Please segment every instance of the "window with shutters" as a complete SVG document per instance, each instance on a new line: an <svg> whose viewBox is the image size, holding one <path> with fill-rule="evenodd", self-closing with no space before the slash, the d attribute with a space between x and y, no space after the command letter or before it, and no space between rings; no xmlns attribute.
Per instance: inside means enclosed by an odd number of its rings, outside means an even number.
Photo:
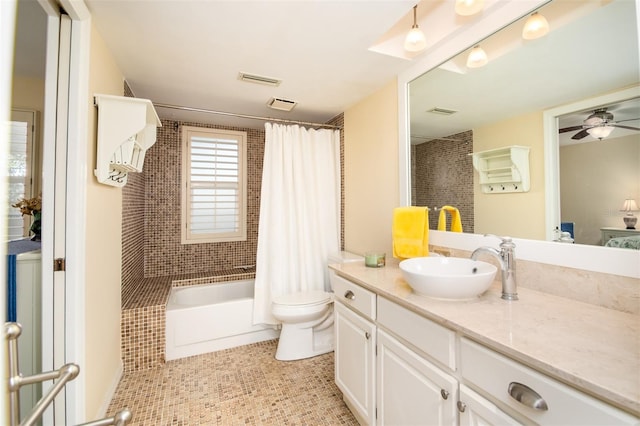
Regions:
<svg viewBox="0 0 640 426"><path fill-rule="evenodd" d="M9 240L19 239L29 235L29 229L33 216L22 216L19 210L10 206L21 199L35 197L32 177L36 171L35 150L35 125L36 111L12 109L12 119L9 123L8 184L8 192L9 202L6 207L8 212L8 224L7 231Z"/></svg>
<svg viewBox="0 0 640 426"><path fill-rule="evenodd" d="M182 244L235 241L246 241L246 144L247 136L246 132L182 126Z"/></svg>

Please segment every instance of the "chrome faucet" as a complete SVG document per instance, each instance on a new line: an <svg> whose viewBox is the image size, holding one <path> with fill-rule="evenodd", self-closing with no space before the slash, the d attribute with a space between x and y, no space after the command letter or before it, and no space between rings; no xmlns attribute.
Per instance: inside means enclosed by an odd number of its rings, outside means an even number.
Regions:
<svg viewBox="0 0 640 426"><path fill-rule="evenodd" d="M502 239L499 246L500 250L490 247L480 247L473 251L471 255L471 260L476 260L481 253L486 253L492 255L498 259L501 267L502 295L502 299L509 300L518 300L516 278L515 245L510 237L496 237ZM496 236L491 234L485 234L485 236Z"/></svg>

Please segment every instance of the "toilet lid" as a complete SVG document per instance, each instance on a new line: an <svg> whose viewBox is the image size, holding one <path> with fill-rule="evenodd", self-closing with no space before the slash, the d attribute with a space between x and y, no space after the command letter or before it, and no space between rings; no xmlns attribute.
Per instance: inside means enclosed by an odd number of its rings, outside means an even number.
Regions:
<svg viewBox="0 0 640 426"><path fill-rule="evenodd" d="M297 306L306 305L315 305L328 303L332 297L332 293L315 290L313 291L300 292L273 297L273 303L281 305L293 305Z"/></svg>

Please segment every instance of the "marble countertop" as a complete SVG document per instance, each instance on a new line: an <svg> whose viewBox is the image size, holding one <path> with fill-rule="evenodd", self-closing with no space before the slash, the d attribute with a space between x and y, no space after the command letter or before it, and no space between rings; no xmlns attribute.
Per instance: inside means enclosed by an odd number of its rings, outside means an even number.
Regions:
<svg viewBox="0 0 640 426"><path fill-rule="evenodd" d="M414 294L402 277L397 260L387 258L387 266L380 268L365 268L364 262L330 265L338 274L374 292L446 327L458 332L541 372L636 415L640 415L640 320L639 316L547 294L519 286L518 291L520 300L511 302L502 300L500 282L496 281L486 293L472 301L442 301Z"/></svg>

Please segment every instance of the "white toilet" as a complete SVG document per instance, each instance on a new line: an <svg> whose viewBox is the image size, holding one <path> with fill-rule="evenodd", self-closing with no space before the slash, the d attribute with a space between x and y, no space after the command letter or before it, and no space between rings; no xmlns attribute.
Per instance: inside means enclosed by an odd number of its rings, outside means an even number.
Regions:
<svg viewBox="0 0 640 426"><path fill-rule="evenodd" d="M282 327L275 358L284 361L298 360L315 356L330 352L334 350L333 311L333 293L317 290L314 291L300 292L275 297L272 302L272 313L275 318L282 322ZM344 263L358 261L363 261L362 257L346 252L341 252L329 256L329 263Z"/></svg>

